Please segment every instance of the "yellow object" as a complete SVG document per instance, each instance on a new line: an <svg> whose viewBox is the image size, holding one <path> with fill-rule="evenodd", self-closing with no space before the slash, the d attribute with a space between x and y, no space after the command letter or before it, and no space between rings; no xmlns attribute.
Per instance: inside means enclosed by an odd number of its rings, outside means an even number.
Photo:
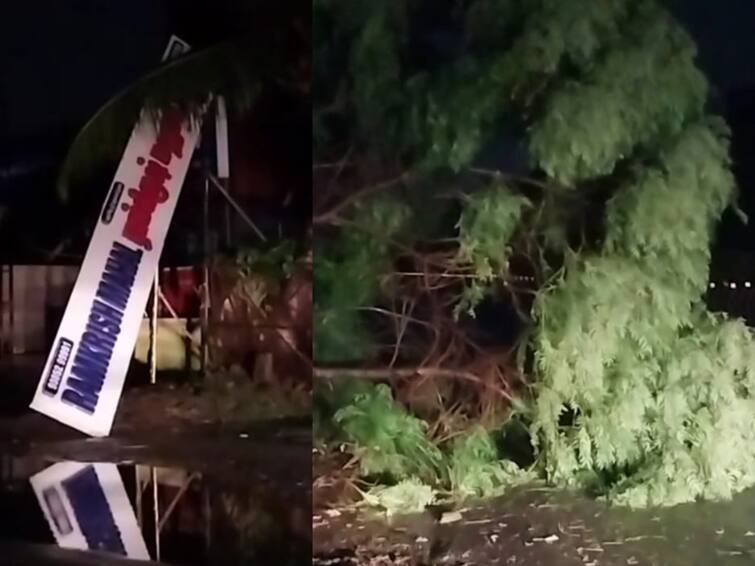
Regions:
<svg viewBox="0 0 755 566"><path fill-rule="evenodd" d="M191 334L191 342L187 336L187 319L171 318L159 318L157 322L157 370L184 370L187 366L187 349L191 350L191 369L196 370L200 369L201 328L197 327ZM136 360L145 364L149 363L150 333L150 319L144 318L141 324L135 348L134 355Z"/></svg>

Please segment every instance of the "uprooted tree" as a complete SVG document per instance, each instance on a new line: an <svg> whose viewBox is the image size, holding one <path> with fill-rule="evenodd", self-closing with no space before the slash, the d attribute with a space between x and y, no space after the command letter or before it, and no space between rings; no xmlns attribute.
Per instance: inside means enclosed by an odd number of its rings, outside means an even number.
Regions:
<svg viewBox="0 0 755 566"><path fill-rule="evenodd" d="M469 0L450 3L444 12L432 1L314 0L314 54L315 346L322 422L356 445L363 474L393 482L413 478L466 493L489 494L514 478L500 434L512 420L525 425L534 454L531 469L553 484L585 487L620 503L639 506L728 497L755 482L755 357L752 334L741 322L708 312L703 302L715 224L737 196L728 156L729 132L721 119L707 114L708 83L695 64L695 45L664 7L654 0ZM490 314L502 305L517 315L490 323ZM357 385L336 387L347 375L358 378ZM367 380L391 384L368 387Z"/></svg>

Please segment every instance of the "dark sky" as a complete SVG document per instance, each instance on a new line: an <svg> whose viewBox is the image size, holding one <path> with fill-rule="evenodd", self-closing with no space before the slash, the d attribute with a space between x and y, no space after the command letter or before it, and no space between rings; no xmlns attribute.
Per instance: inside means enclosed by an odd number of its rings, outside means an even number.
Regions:
<svg viewBox="0 0 755 566"><path fill-rule="evenodd" d="M674 0L669 3L672 10L692 35L698 45L698 62L712 84L716 110L721 109L721 105L732 91L746 87L755 87L755 65L752 61L755 50L755 3L749 0L726 0L722 2L713 2L709 0Z"/></svg>
<svg viewBox="0 0 755 566"><path fill-rule="evenodd" d="M67 128L77 130L105 102L136 79L158 65L171 34L180 35L197 49L216 42L244 28L245 23L226 16L231 9L220 5L232 5L234 0L73 0L24 0L4 3L0 29L0 139L36 136Z"/></svg>
<svg viewBox="0 0 755 566"><path fill-rule="evenodd" d="M699 62L713 84L723 92L745 85L755 85L755 66L752 61L755 50L755 2L748 0L725 0L718 2L707 0L674 0L671 4L672 10L684 24L697 42L699 50Z"/></svg>
<svg viewBox="0 0 755 566"><path fill-rule="evenodd" d="M90 0L55 1L26 0L6 4L0 24L0 78L0 134L3 138L30 137L79 125L111 96L158 62L170 33L166 3L158 0L136 0L109 2Z"/></svg>
<svg viewBox="0 0 755 566"><path fill-rule="evenodd" d="M60 215L61 205L54 191L58 166L75 134L99 108L131 83L160 64L161 57L172 34L179 35L198 50L227 38L244 29L246 22L230 19L219 5L243 0L33 0L3 3L3 13L0 19L0 209L9 204L11 212L0 220L0 230L15 234L28 224L27 217L38 218L41 214ZM76 227L79 216L73 216L72 205L65 209L69 219L66 227L54 222L41 222L33 237L24 232L24 240L34 240L29 246L58 241ZM0 252L11 253L6 245ZM107 188L108 179L101 186Z"/></svg>

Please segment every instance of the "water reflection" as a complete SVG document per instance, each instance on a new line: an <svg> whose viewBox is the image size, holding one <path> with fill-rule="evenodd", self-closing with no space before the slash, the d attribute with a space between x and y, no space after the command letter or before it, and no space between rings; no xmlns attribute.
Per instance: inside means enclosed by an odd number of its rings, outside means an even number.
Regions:
<svg viewBox="0 0 755 566"><path fill-rule="evenodd" d="M110 463L87 464L72 462L61 462L53 465L31 477L29 481L57 544L63 548L104 551L132 558L150 559L146 545L116 466Z"/></svg>
<svg viewBox="0 0 755 566"><path fill-rule="evenodd" d="M270 489L181 469L129 464L66 462L51 463L32 456L18 457L3 455L0 485L0 507L5 528L0 536L3 540L28 545L41 544L58 546L61 560L45 562L52 564L78 563L65 555L74 551L105 553L117 564L125 559L178 565L267 564L285 565L311 564L311 536L307 493L285 494Z"/></svg>

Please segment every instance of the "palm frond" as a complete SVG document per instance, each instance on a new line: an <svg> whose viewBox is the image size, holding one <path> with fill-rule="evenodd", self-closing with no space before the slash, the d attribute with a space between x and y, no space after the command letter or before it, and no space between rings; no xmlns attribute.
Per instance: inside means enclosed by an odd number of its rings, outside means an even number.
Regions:
<svg viewBox="0 0 755 566"><path fill-rule="evenodd" d="M70 195L71 186L83 180L103 164L116 160L138 120L145 119L155 123L163 109L175 105L186 111L193 119L198 116L211 95L225 96L230 113L238 115L250 109L260 93L267 88L281 88L288 91L295 91L301 87L297 75L296 58L301 51L301 45L285 33L268 33L263 36L251 34L198 51L162 65L126 88L101 107L79 132L72 144L60 170L57 186L60 197L65 201Z"/></svg>

